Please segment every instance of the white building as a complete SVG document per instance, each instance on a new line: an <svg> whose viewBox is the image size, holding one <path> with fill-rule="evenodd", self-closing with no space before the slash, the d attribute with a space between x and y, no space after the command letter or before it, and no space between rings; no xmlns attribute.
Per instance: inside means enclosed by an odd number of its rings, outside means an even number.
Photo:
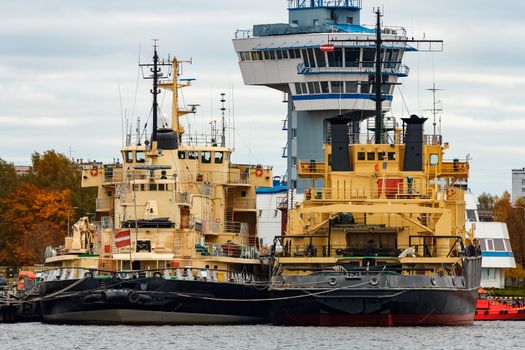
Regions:
<svg viewBox="0 0 525 350"><path fill-rule="evenodd" d="M480 222L478 218L476 198L473 194L468 193L465 199L466 201L467 229L470 229L471 225L475 225L475 236L480 242L482 253L482 278L481 283L483 287L490 288L505 288L505 280L504 269L517 267L515 261L506 224L501 222Z"/></svg>
<svg viewBox="0 0 525 350"><path fill-rule="evenodd" d="M523 169L513 169L512 172L512 200L514 201L519 198L521 197L525 197L525 168L521 168Z"/></svg>
<svg viewBox="0 0 525 350"><path fill-rule="evenodd" d="M281 182L281 178L277 176L273 180L273 188L257 188L256 203L258 214L258 236L262 241L262 245L271 246L275 237L281 235L282 227L282 212L278 209L282 202L286 202L287 195L286 192L287 185L282 183Z"/></svg>

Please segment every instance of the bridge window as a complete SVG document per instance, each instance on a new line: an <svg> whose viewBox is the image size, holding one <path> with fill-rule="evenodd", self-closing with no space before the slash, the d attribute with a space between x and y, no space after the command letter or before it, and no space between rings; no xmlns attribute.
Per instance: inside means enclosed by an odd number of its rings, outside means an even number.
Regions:
<svg viewBox="0 0 525 350"><path fill-rule="evenodd" d="M126 163L132 163L133 161L133 156L132 151L125 151L125 155L124 158L126 159L124 159Z"/></svg>
<svg viewBox="0 0 525 350"><path fill-rule="evenodd" d="M186 152L184 151L178 151L178 159L186 159Z"/></svg>
<svg viewBox="0 0 525 350"><path fill-rule="evenodd" d="M265 60L270 60L270 55L269 51L264 51L263 54Z"/></svg>
<svg viewBox="0 0 525 350"><path fill-rule="evenodd" d="M378 152L378 160L382 161L383 160L385 159L385 152Z"/></svg>
<svg viewBox="0 0 525 350"><path fill-rule="evenodd" d="M367 155L367 160L370 161L374 161L375 159L375 153L373 152L368 152Z"/></svg>
<svg viewBox="0 0 525 350"><path fill-rule="evenodd" d="M439 159L439 155L437 154L430 154L430 158L429 161L431 166L434 166L438 164Z"/></svg>
<svg viewBox="0 0 525 350"><path fill-rule="evenodd" d="M365 152L358 152L357 155L358 160L363 161L365 160Z"/></svg>
<svg viewBox="0 0 525 350"><path fill-rule="evenodd" d="M346 23L352 25L353 23L353 17L347 17L346 19Z"/></svg>
<svg viewBox="0 0 525 350"><path fill-rule="evenodd" d="M282 54L282 50L276 50L276 57L278 60L283 58Z"/></svg>
<svg viewBox="0 0 525 350"><path fill-rule="evenodd" d="M193 160L197 160L198 158L198 156L199 152L197 151L191 151L189 152L188 153L188 159Z"/></svg>
<svg viewBox="0 0 525 350"><path fill-rule="evenodd" d="M211 152L209 151L203 151L201 154L201 162L205 164L210 164L211 162Z"/></svg>
<svg viewBox="0 0 525 350"><path fill-rule="evenodd" d="M275 60L276 58L275 51L271 50L270 52L269 50L269 54L270 60Z"/></svg>
<svg viewBox="0 0 525 350"><path fill-rule="evenodd" d="M396 153L394 152L388 152L388 160L396 160Z"/></svg>
<svg viewBox="0 0 525 350"><path fill-rule="evenodd" d="M136 162L139 163L144 163L145 161L145 155L143 151L137 151L136 154Z"/></svg>
<svg viewBox="0 0 525 350"><path fill-rule="evenodd" d="M216 151L215 154L215 164L222 164L223 162L224 153L222 152Z"/></svg>
<svg viewBox="0 0 525 350"><path fill-rule="evenodd" d="M359 63L360 51L360 49L356 48L346 48L345 51L345 66L348 67L358 67Z"/></svg>

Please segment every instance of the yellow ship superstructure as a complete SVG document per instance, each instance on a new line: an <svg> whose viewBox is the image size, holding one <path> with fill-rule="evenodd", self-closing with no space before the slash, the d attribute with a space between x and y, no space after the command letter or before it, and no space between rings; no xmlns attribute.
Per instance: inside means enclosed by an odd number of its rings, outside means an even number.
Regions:
<svg viewBox="0 0 525 350"><path fill-rule="evenodd" d="M172 268L210 269L219 271L248 269L253 272L260 264L258 257L259 244L257 234L256 187L272 187L272 168L267 166L231 163L232 149L212 136L202 142L184 142L184 129L179 120L180 116L194 112L179 107L178 96L180 89L190 86L190 82L178 80L179 63L175 58L172 62L173 81L159 82L158 87L173 92L172 129L158 129L155 140L136 145L129 144L121 149L122 162L107 164L92 163L82 165L82 187L97 187L96 216L98 222L95 226L84 223L84 229L73 230L73 235L67 238L58 255L54 254L46 259L46 264L73 267L96 268L100 270L142 270ZM118 248L115 239L115 234L129 229L131 242L130 246ZM89 236L91 244L85 242Z"/></svg>
<svg viewBox="0 0 525 350"><path fill-rule="evenodd" d="M403 274L430 273L433 269L450 270L458 262L464 239L473 237L465 231L465 211L464 190L458 185L468 178L468 160L445 160L444 153L449 144L442 144L440 135L424 135L420 131L414 142L404 143L405 134L400 128L390 134L389 142L378 144L367 142L366 135L349 135L356 143L328 143L324 145L325 159L298 162L298 176L304 179L322 180L324 187L304 190L304 201L290 212L287 232L281 238L285 254L277 259L277 264L336 264L342 261L358 267L384 266L391 264L403 267ZM423 126L424 118L412 117L404 120L407 124ZM291 273L305 273L296 269ZM332 124L332 128L342 124Z"/></svg>

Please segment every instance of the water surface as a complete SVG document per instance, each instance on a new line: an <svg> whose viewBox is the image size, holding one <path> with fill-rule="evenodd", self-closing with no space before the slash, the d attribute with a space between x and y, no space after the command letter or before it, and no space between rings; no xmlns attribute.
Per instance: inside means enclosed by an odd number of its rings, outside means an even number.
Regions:
<svg viewBox="0 0 525 350"><path fill-rule="evenodd" d="M378 350L401 349L431 350L438 349L525 349L525 321L497 321L495 322L476 322L472 327L413 327L391 328L332 328L310 327L280 327L267 325L249 326L83 326L49 325L38 323L12 324L0 324L0 350L50 349L54 350L69 349L93 350L202 349L233 349L237 350L258 349L299 349L303 350L340 349Z"/></svg>

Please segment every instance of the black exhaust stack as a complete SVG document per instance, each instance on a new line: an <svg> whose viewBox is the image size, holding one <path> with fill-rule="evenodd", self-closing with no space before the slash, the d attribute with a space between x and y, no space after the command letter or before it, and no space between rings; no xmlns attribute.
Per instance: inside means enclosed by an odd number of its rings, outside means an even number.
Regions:
<svg viewBox="0 0 525 350"><path fill-rule="evenodd" d="M328 120L330 124L331 143L332 147L331 163L332 171L352 171L353 169L350 158L349 151L349 142L348 123L352 120L349 118L339 116Z"/></svg>
<svg viewBox="0 0 525 350"><path fill-rule="evenodd" d="M406 126L405 136L404 138L405 148L403 168L404 171L423 171L423 136L424 124L428 118L421 118L416 115L413 115L409 118L402 118L402 120Z"/></svg>

